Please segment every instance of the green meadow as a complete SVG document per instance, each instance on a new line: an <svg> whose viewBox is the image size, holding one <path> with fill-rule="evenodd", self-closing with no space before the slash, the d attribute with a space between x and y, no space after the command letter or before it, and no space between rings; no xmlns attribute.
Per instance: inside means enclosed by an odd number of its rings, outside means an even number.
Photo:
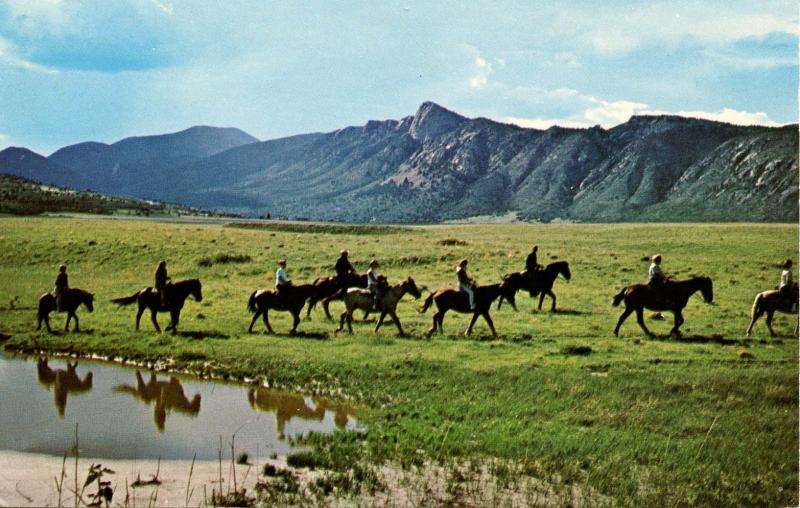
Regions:
<svg viewBox="0 0 800 508"><path fill-rule="evenodd" d="M672 506L796 506L798 502L798 339L793 335L797 317L778 313L773 324L780 337L770 337L762 318L750 339L744 336L754 295L777 285L782 259L799 257L797 225L705 224L363 226L286 224L233 226L87 218L1 218L0 229L0 329L8 349L94 354L146 361L161 361L171 368L236 379L258 379L276 386L354 400L368 432L315 437L308 464L350 474L347 489L365 488L368 466L392 462L408 468L422 464L491 464L494 476L512 486L527 476L545 482L564 504L578 503L570 494L580 490L583 503ZM287 313L269 313L276 335L267 335L260 320L253 335L246 333L251 317L245 305L252 290L273 286L277 259L287 259L289 276L298 284L331 273L340 248L349 248L351 261L361 272L376 257L392 283L411 275L425 295L439 287L454 287L456 261L467 257L471 276L484 284L499 282L504 273L521 270L531 245L539 245L539 263L568 260L573 280L555 282L558 312L552 313L548 297L541 312L526 293L517 293L517 313L508 304L491 312L499 337L493 339L481 318L471 338L463 335L470 316L449 312L444 321L445 336L424 337L434 313L418 314L421 302L406 296L397 308L408 338L399 338L391 322L374 334L374 321L354 321L354 335L332 333L338 323L326 320L320 306L299 326L299 336L288 336L291 320ZM697 293L685 308L682 338L669 338L672 316L644 313L655 339L646 338L632 315L615 338L612 332L622 309L611 307L611 298L625 285L645 281L649 256L662 253L664 272L678 279L705 274L714 280L714 303L708 306ZM146 313L140 333L134 331L135 306L120 308L108 301L153 284L153 272L160 259L166 259L172 279L199 278L203 285L203 302L187 301L177 335L155 333ZM37 296L52 289L59 263L66 262L71 284L95 293L95 312L79 309L82 332L50 335L34 330ZM65 315L52 315L53 328L62 329ZM336 301L330 307L337 320L344 306Z"/></svg>

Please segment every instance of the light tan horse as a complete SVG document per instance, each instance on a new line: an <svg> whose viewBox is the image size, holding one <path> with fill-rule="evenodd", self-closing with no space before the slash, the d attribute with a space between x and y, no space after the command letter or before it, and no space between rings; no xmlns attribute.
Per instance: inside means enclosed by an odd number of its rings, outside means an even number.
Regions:
<svg viewBox="0 0 800 508"><path fill-rule="evenodd" d="M797 298L788 298L777 290L769 290L757 294L754 300L751 316L751 321L746 332L749 337L756 321L765 313L767 314L766 323L772 337L776 335L771 325L774 314L777 311L784 313L793 314L798 317L798 323L795 329L796 337L800 331L800 317L796 306L797 302Z"/></svg>
<svg viewBox="0 0 800 508"><path fill-rule="evenodd" d="M376 333L382 324L387 314L391 317L398 329L401 336L406 336L396 313L396 308L398 303L405 293L409 293L416 298L420 298L421 294L412 278L408 277L405 281L390 287L382 296L379 303L381 314L375 328ZM352 335L352 319L353 313L356 309L369 310L372 308L374 300L373 296L369 291L355 288L349 288L344 298L346 310L340 317L340 326L335 330L337 333L343 330L345 321L347 322L348 330Z"/></svg>

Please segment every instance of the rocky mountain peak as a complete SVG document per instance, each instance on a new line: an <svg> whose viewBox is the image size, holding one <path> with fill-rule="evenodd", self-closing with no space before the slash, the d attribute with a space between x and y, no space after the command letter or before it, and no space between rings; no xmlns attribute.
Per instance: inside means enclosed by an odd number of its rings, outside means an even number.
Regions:
<svg viewBox="0 0 800 508"><path fill-rule="evenodd" d="M453 130L468 119L437 104L432 102L424 102L419 108L414 116L409 130L413 138L423 142L433 139L445 133Z"/></svg>

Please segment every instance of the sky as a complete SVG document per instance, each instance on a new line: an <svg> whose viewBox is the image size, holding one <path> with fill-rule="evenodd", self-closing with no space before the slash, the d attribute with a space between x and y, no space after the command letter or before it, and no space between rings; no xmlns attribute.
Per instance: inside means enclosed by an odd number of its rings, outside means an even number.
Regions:
<svg viewBox="0 0 800 508"><path fill-rule="evenodd" d="M0 0L0 148L22 145L45 155L63 146L84 141L112 142L128 136L174 132L196 125L237 127L263 140L310 132L326 132L376 119L398 119L413 114L422 102L432 101L468 117L482 116L531 128L614 126L637 114L677 114L745 124L776 125L798 122L798 3L791 1L563 1L329 1Z"/></svg>

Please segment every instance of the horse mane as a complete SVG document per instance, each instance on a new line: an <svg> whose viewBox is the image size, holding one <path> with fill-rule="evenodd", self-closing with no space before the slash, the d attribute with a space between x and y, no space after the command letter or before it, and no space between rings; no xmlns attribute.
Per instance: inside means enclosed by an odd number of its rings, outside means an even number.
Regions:
<svg viewBox="0 0 800 508"><path fill-rule="evenodd" d="M90 292L86 290L79 288L69 288L72 292L84 298L86 297L93 298L94 295Z"/></svg>

